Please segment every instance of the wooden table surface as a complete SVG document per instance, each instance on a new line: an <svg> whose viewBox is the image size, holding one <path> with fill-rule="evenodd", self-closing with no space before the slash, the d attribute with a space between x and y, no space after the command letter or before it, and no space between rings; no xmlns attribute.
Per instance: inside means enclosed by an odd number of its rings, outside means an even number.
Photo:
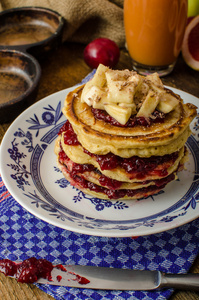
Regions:
<svg viewBox="0 0 199 300"><path fill-rule="evenodd" d="M51 53L49 53L39 61L42 71L42 75L37 98L35 102L51 94L74 85L81 81L91 70L85 63L83 59L83 52L84 46L82 45L71 43L65 43L56 50ZM180 56L173 72L169 75L161 79L165 85L174 87L199 97L199 72L190 69L184 62L181 56ZM10 300L14 299L27 300L41 300L53 299L52 297L46 294L33 285L19 284L13 279L7 278L2 274L0 274L0 300ZM199 299L199 293L187 291L177 291L172 295L171 300L180 300L182 299L191 300ZM120 60L117 66L117 69L124 69L126 68L131 69L131 60L124 48L121 52ZM6 123L4 124L0 124L0 141L1 141L10 123ZM199 272L199 257L191 268L191 272Z"/></svg>

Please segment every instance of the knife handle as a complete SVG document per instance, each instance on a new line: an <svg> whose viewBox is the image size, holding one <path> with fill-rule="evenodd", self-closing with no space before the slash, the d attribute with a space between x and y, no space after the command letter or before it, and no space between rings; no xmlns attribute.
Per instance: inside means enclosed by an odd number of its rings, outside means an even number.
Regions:
<svg viewBox="0 0 199 300"><path fill-rule="evenodd" d="M199 274L194 273L192 274L166 274L162 273L161 276L161 282L159 287L164 288L172 288L186 290L192 290L199 291Z"/></svg>

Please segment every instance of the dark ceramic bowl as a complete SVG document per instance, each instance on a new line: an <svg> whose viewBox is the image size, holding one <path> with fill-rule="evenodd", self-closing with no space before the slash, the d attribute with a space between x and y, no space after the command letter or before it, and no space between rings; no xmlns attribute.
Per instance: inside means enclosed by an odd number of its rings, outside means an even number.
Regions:
<svg viewBox="0 0 199 300"><path fill-rule="evenodd" d="M14 50L0 50L0 123L11 121L21 113L25 109L33 103L36 97L41 73L40 65L34 57L25 53Z"/></svg>
<svg viewBox="0 0 199 300"><path fill-rule="evenodd" d="M62 41L63 30L65 22L63 17L58 13L49 9L38 7L22 7L6 10L0 13L0 123L11 121L25 109L33 103L36 97L41 73L40 66L37 59L41 58L45 53L58 47Z"/></svg>
<svg viewBox="0 0 199 300"><path fill-rule="evenodd" d="M6 10L0 13L0 49L14 49L20 51L27 52L36 57L40 56L44 53L50 50L54 49L62 42L62 38L64 25L64 18L58 13L52 10L46 8L38 7L22 7Z"/></svg>

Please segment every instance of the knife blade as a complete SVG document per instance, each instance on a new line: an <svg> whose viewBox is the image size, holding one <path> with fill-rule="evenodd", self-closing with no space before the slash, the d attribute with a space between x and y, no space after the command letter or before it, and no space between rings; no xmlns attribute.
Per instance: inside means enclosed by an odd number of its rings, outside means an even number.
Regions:
<svg viewBox="0 0 199 300"><path fill-rule="evenodd" d="M97 289L114 290L151 290L165 288L173 288L194 290L199 291L199 274L166 274L159 271L137 270L125 269L90 266L73 265L73 266L65 265L67 266L63 266L62 270L55 268L54 267L51 274L52 276L52 281L48 281L47 279L40 278L37 283L63 286L79 288Z"/></svg>

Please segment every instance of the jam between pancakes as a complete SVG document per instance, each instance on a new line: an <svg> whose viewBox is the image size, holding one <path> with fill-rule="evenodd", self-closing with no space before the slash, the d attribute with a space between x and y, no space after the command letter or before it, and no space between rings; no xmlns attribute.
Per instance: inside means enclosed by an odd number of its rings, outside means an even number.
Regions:
<svg viewBox="0 0 199 300"><path fill-rule="evenodd" d="M113 170L118 167L122 168L130 175L130 179L136 178L139 179L143 179L143 180L149 176L155 175L159 177L166 177L168 174L168 168L171 167L178 157L178 151L173 153L162 156L152 156L149 158L142 158L135 156L128 158L123 158L111 153L104 155L99 155L91 153L88 150L84 149L84 152L92 157L94 157L98 163L102 171L105 170ZM80 145L75 132L74 132L72 127L68 120L67 120L58 133L60 134L64 132L64 143L73 146Z"/></svg>
<svg viewBox="0 0 199 300"><path fill-rule="evenodd" d="M156 123L163 123L166 116L165 114L160 112L157 110L155 110L152 114L150 118L131 116L128 121L124 126L108 114L105 110L97 109L92 108L92 112L95 118L99 120L101 120L114 126L123 127L134 127L138 125L145 127L149 127L151 124Z"/></svg>
<svg viewBox="0 0 199 300"><path fill-rule="evenodd" d="M99 179L99 183L104 186L98 185L85 179L81 174L88 171L93 171L97 170L93 165L87 164L78 164L71 161L62 149L61 149L59 153L59 161L64 168L64 172L67 173L71 180L71 184L77 188L84 188L98 193L102 193L107 195L109 199L116 199L121 198L125 196L132 197L136 195L143 194L143 197L159 192L162 189L171 181L175 180L175 174L173 173L168 176L164 178L155 180L153 181L154 185L137 189L136 190L130 189L119 189L122 183L122 182L109 178L103 175L101 175ZM143 181L143 184L145 184L149 181Z"/></svg>

